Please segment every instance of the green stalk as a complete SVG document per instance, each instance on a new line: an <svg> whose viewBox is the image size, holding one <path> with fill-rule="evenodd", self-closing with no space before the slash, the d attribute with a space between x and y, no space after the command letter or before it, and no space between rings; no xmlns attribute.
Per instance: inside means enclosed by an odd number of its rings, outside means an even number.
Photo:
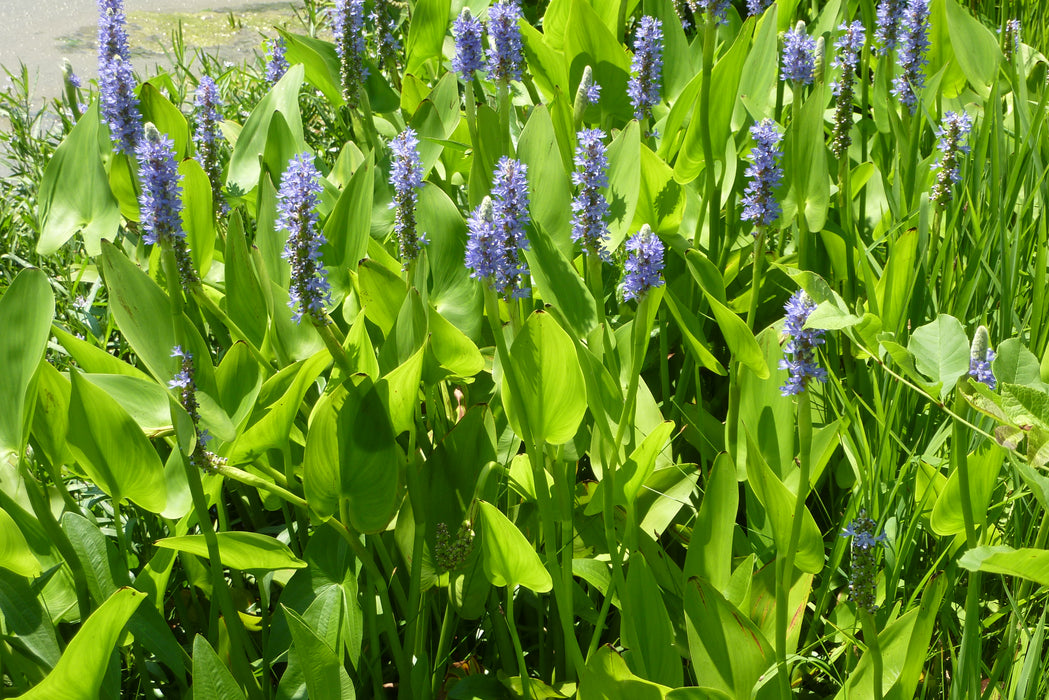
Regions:
<svg viewBox="0 0 1049 700"><path fill-rule="evenodd" d="M217 598L218 606L225 620L230 639L232 661L234 665L234 675L245 683L249 698L253 699L262 697L247 656L249 641L238 612L235 607L224 575L217 536L210 519L209 510L199 471L184 454L180 454L190 490L194 511L208 551L209 568L212 578L213 595ZM176 341L183 345L186 333L183 323L183 299L175 254L170 242L165 240L162 244L162 262L168 290Z"/></svg>
<svg viewBox="0 0 1049 700"><path fill-rule="evenodd" d="M499 111L500 127L500 134L502 142L502 153L508 156L512 156L512 141L510 133L510 116L511 108L508 82L499 80L497 88L497 98Z"/></svg>
<svg viewBox="0 0 1049 700"><path fill-rule="evenodd" d="M802 161L800 141L801 107L802 109L801 96L802 87L800 81L794 81L792 85L792 120L791 124L792 136L792 163L794 168L804 167ZM797 242L798 264L799 270L809 270L811 265L810 254L811 241L810 242L804 202L799 202L797 214L798 224L798 237Z"/></svg>
<svg viewBox="0 0 1049 700"><path fill-rule="evenodd" d="M464 99L468 128L472 146L476 149L478 141L477 134L476 107L476 102L472 78L465 80L465 92Z"/></svg>
<svg viewBox="0 0 1049 700"><path fill-rule="evenodd" d="M960 656L960 682L968 685L970 697L979 697L981 648L979 611L980 581L980 572L974 571L969 574L966 597L965 618ZM978 537L972 505L967 453L968 448L965 429L958 420L953 422L951 447L953 460L958 473L967 548L971 550L978 546ZM962 415L967 406L960 392L956 392L955 401L955 413Z"/></svg>
<svg viewBox="0 0 1049 700"><path fill-rule="evenodd" d="M565 643L571 665L570 678L582 672L584 664L582 653L575 635L573 623L573 611L571 605L571 585L566 585L561 575L557 557L556 515L546 483L545 456L539 445L533 441L528 425L522 420L522 439L525 444L533 475L543 533L546 566L551 575L556 603ZM484 292L485 310L495 339L497 354L508 383L515 387L519 384L510 360L505 337L501 328L497 296L489 286ZM522 417L526 414L520 407L517 412ZM511 395L516 398L518 393L512 390Z"/></svg>
<svg viewBox="0 0 1049 700"><path fill-rule="evenodd" d="M708 17L705 23L702 66L702 79L700 95L700 130L706 180L705 195L709 211L708 223L710 260L719 260L721 243L720 216L720 196L718 192L710 127L710 98L711 80L716 39L716 23L712 17ZM694 237L694 244L699 245L702 216Z"/></svg>
<svg viewBox="0 0 1049 700"><path fill-rule="evenodd" d="M420 474L420 468L414 457L415 434L413 429L410 437L411 445L409 449L409 464L407 468L407 487L413 514L414 530L410 570L407 618L406 622L407 634L405 647L410 655L413 665L426 658L426 654L421 653L421 641L424 632L422 628L425 621L422 609L422 590L421 586L423 554L426 526L424 503L422 496L424 487ZM416 421L420 420L418 403L416 409ZM425 690L421 688L416 690L422 698Z"/></svg>
<svg viewBox="0 0 1049 700"><path fill-rule="evenodd" d="M517 662L518 672L521 678L525 698L532 698L531 683L522 647L516 625L514 609L514 586L508 585L506 591L506 619Z"/></svg>
<svg viewBox="0 0 1049 700"><path fill-rule="evenodd" d="M438 696L442 685L449 656L449 650L454 634L456 626L456 614L450 602L446 602L434 664L434 672L431 678L431 696Z"/></svg>
<svg viewBox="0 0 1049 700"><path fill-rule="evenodd" d="M874 700L883 700L883 661L877 631L876 621L870 612L861 608L859 611L864 640L867 644L868 652L871 656L873 671L873 682Z"/></svg>
<svg viewBox="0 0 1049 700"><path fill-rule="evenodd" d="M781 566L777 567L781 576L776 597L776 651L780 682L789 697L790 691L790 684L786 659L789 595L793 575L795 559L800 536L801 525L810 478L812 430L811 419L811 401L808 391L804 390L798 396L797 420L798 424L800 473L796 498L787 549Z"/></svg>
<svg viewBox="0 0 1049 700"><path fill-rule="evenodd" d="M305 500L278 485L249 472L227 465L215 464L214 470L225 477L267 492L277 496L297 508L306 508L308 504Z"/></svg>

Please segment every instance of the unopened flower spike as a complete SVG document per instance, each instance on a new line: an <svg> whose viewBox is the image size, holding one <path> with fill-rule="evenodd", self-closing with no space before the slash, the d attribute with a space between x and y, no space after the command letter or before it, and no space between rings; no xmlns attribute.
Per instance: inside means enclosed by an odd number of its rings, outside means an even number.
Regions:
<svg viewBox="0 0 1049 700"><path fill-rule="evenodd" d="M840 35L835 43L836 53L831 65L841 72L840 78L831 85L836 99L834 123L831 147L836 157L841 158L846 154L851 143L851 136L854 90L859 64L859 56L865 40L865 31L861 21L855 21L850 24L844 23L839 27Z"/></svg>
<svg viewBox="0 0 1049 700"><path fill-rule="evenodd" d="M340 61L340 72L342 96L351 108L357 108L360 90L368 73L363 63L366 46L364 32L364 0L335 0L331 16L336 48Z"/></svg>
<svg viewBox="0 0 1049 700"><path fill-rule="evenodd" d="M634 46L634 55L631 65L631 76L628 82L627 92L633 106L635 119L640 120L652 114L652 107L660 103L662 80L663 50L663 37L661 20L646 15L641 18L635 35Z"/></svg>
<svg viewBox="0 0 1049 700"><path fill-rule="evenodd" d="M222 103L218 88L213 79L204 75L199 82L195 101L196 113L196 127L194 133L194 144L196 148L198 160L209 179L211 186L213 201L216 211L224 212L226 207L221 195L221 165L219 161L220 137L219 124L220 120L219 109Z"/></svg>
<svg viewBox="0 0 1049 700"><path fill-rule="evenodd" d="M795 28L785 33L783 40L781 79L803 85L812 84L814 76L816 47L816 42L807 34L804 22L798 22Z"/></svg>
<svg viewBox="0 0 1049 700"><path fill-rule="evenodd" d="M286 45L283 37L278 37L271 39L267 42L265 73L266 82L272 85L279 81L287 71L289 66L285 56L286 50Z"/></svg>
<svg viewBox="0 0 1049 700"><path fill-rule="evenodd" d="M370 16L374 30L374 34L377 53L382 64L388 72L395 73L398 69L398 58L402 48L401 43L397 36L397 21L391 13L392 3L388 0L376 0L375 7Z"/></svg>
<svg viewBox="0 0 1049 700"><path fill-rule="evenodd" d="M452 30L456 49L456 53L452 60L452 69L460 74L464 80L469 81L473 79L475 73L484 67L484 55L482 41L484 34L484 25L480 19L473 17L467 6L462 11L453 24Z"/></svg>
<svg viewBox="0 0 1049 700"><path fill-rule="evenodd" d="M876 598L876 579L877 575L875 554L877 545L885 540L885 533L876 534L876 525L862 509L857 516L843 531L841 536L851 538L850 546L852 558L852 570L849 584L850 598L860 608L870 613L877 611Z"/></svg>
<svg viewBox="0 0 1049 700"><path fill-rule="evenodd" d="M418 140L416 132L408 126L401 134L389 143L393 156L390 173L390 183L395 193L390 207L396 209L395 220L395 231L398 238L402 265L406 269L411 261L416 259L426 241L425 236L417 234L416 209L419 190L422 186L422 163L418 148Z"/></svg>
<svg viewBox="0 0 1049 700"><path fill-rule="evenodd" d="M902 14L900 29L898 60L902 72L894 78L892 91L902 104L907 106L913 115L917 105L917 95L915 91L923 88L925 83L925 66L928 62L926 55L930 45L928 37L929 21L929 0L908 0Z"/></svg>
<svg viewBox="0 0 1049 700"><path fill-rule="evenodd" d="M774 191L781 184L783 173L780 163L781 155L780 142L782 137L773 120L765 119L751 127L750 131L755 143L751 153L751 163L744 172L750 179L742 200L744 208L740 218L753 222L757 226L769 226L779 218L781 211L780 203L775 199Z"/></svg>
<svg viewBox="0 0 1049 700"><path fill-rule="evenodd" d="M474 540L474 533L469 522L462 522L454 538L450 533L448 526L444 522L440 522L436 525L434 557L438 569L444 571L451 571L459 568L466 562L473 548Z"/></svg>
<svg viewBox="0 0 1049 700"><path fill-rule="evenodd" d="M589 255L598 255L602 260L609 261L610 257L605 245L608 234L606 219L610 207L602 191L608 184L607 177L608 163L604 141L605 133L599 129L581 130L577 135L577 144L574 160L576 168L572 175L572 181L580 189L572 203L572 237Z"/></svg>
<svg viewBox="0 0 1049 700"><path fill-rule="evenodd" d="M786 384L781 387L781 394L785 396L796 395L806 390L811 380L826 381L827 371L817 364L816 347L824 343L824 329L806 329L805 324L816 305L804 290L799 290L793 294L785 305L786 316L784 330L791 337L784 349L785 358L780 361L779 368L789 370L790 375Z"/></svg>
<svg viewBox="0 0 1049 700"><path fill-rule="evenodd" d="M108 125L115 151L131 155L142 138L143 126L138 98L134 94L135 81L130 56L123 0L98 0L99 11L98 40L99 45L98 64L101 118Z"/></svg>
<svg viewBox="0 0 1049 700"><path fill-rule="evenodd" d="M173 140L159 132L153 124L147 124L144 130L144 136L135 151L140 169L141 191L139 196L140 212L140 222L143 233L143 241L147 244L166 244L171 246L174 252L182 285L189 285L199 280L192 263L182 226L181 214L182 206L180 185Z"/></svg>
<svg viewBox="0 0 1049 700"><path fill-rule="evenodd" d="M522 16L520 8L515 0L501 0L491 5L488 11L489 24L490 50L488 56L488 78L504 84L521 79L524 62L521 33L518 23Z"/></svg>
<svg viewBox="0 0 1049 700"><path fill-rule="evenodd" d="M584 69L576 94L574 102L574 114L577 122L582 119L582 115L585 111L588 105L598 104L600 98L601 86L594 81L593 72L591 67L588 64Z"/></svg>
<svg viewBox="0 0 1049 700"><path fill-rule="evenodd" d="M946 207L953 198L952 186L961 180L961 159L969 152L968 139L972 126L971 118L964 112L945 112L942 125L936 131L938 148L941 155L940 160L935 164L936 172L936 181L932 187L931 198L941 208Z"/></svg>
<svg viewBox="0 0 1049 700"><path fill-rule="evenodd" d="M278 204L277 230L286 231L288 236L282 257L289 262L291 269L291 287L289 291L289 306L293 311L293 319L299 323L304 315L310 317L316 325L324 325L328 322L324 306L330 302L330 287L320 257L320 248L326 241L323 235L317 230L318 218L316 207L322 187L319 181L320 176L309 153L303 153L291 159L283 175L277 196Z"/></svg>
<svg viewBox="0 0 1049 700"><path fill-rule="evenodd" d="M995 351L989 348L989 336L987 328L981 325L977 329L971 346L969 375L993 390L997 384L991 365L996 355Z"/></svg>
<svg viewBox="0 0 1049 700"><path fill-rule="evenodd" d="M628 255L624 265L625 273L621 286L624 300L639 299L652 288L662 286L664 282L661 276L664 264L664 248L661 240L653 232L648 224L644 224L637 234L628 239L625 246Z"/></svg>
<svg viewBox="0 0 1049 700"><path fill-rule="evenodd" d="M465 254L466 266L472 270L471 277L486 280L494 290L505 299L526 297L531 291L527 284L529 270L522 253L528 246L526 227L530 221L527 167L522 163L503 155L497 165L493 180L492 195L484 200L468 220L468 237Z"/></svg>

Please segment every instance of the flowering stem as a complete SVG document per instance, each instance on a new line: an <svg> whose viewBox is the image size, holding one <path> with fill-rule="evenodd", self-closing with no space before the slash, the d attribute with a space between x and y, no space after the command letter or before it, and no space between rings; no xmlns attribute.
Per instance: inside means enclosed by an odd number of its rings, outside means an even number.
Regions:
<svg viewBox="0 0 1049 700"><path fill-rule="evenodd" d="M499 111L500 125L500 132L502 140L502 153L508 156L512 156L512 140L510 134L510 116L511 108L508 82L499 80L497 90L497 98Z"/></svg>
<svg viewBox="0 0 1049 700"><path fill-rule="evenodd" d="M799 464L800 472L794 509L787 549L780 568L780 583L777 589L776 614L776 650L780 681L789 697L790 684L786 660L786 647L787 643L789 595L793 579L795 559L799 542L806 497L808 493L811 462L810 456L812 436L811 413L811 403L809 393L807 388L798 394L797 418L799 442Z"/></svg>
<svg viewBox="0 0 1049 700"><path fill-rule="evenodd" d="M249 472L226 465L217 463L214 467L215 471L223 476L239 482L273 494L294 506L304 508L308 505L306 501L300 497L278 485Z"/></svg>
<svg viewBox="0 0 1049 700"><path fill-rule="evenodd" d="M332 328L334 324L329 317L325 319L329 322L322 323L315 320L313 324L333 359L339 366L342 370L348 374L352 374L355 370L350 363L344 349L336 336Z"/></svg>
<svg viewBox="0 0 1049 700"><path fill-rule="evenodd" d="M556 516L546 479L545 456L540 445L534 442L527 424L524 410L517 406L517 412L522 421L522 438L531 467L542 526L547 569L550 573L565 646L570 660L568 679L573 678L581 672L585 665L573 625L572 581L563 579L557 559ZM489 286L484 290L485 310L496 344L496 351L504 374L510 387L510 400L519 400L518 379L509 357L507 343L501 326L497 295ZM510 302L511 311L517 302ZM527 672L522 668L522 675Z"/></svg>
<svg viewBox="0 0 1049 700"><path fill-rule="evenodd" d="M767 226L758 226L758 234L754 246L754 258L752 274L751 297L746 320L748 329L753 330L760 294L765 257L765 248L767 233Z"/></svg>
<svg viewBox="0 0 1049 700"><path fill-rule="evenodd" d="M719 201L710 128L710 93L716 35L716 21L709 16L705 24L702 69L703 76L700 91L700 122L701 144L704 156L704 165L706 173L706 190L705 194L709 207L709 215L710 219L708 223L710 260L718 261L721 243L720 238ZM697 229L694 240L699 241L701 231ZM702 217L700 217L698 226L702 227Z"/></svg>
<svg viewBox="0 0 1049 700"><path fill-rule="evenodd" d="M873 700L882 700L883 696L882 680L883 672L883 663L877 631L876 622L871 612L860 606L858 610L865 641L872 661L873 673Z"/></svg>
<svg viewBox="0 0 1049 700"><path fill-rule="evenodd" d="M251 680L247 685L248 696L253 699L260 697L259 688L247 659L248 638L238 611L235 607L223 572L218 541L212 523L199 469L195 467L185 455L179 454L186 474L196 518L207 547L213 592L225 621L230 639L232 660L237 677ZM175 253L169 239L165 238L160 241L162 248L162 262L168 289L176 340L179 345L185 346L186 333L183 317L183 296Z"/></svg>
<svg viewBox="0 0 1049 700"><path fill-rule="evenodd" d="M472 78L465 79L465 90L464 99L467 122L472 144L477 144L476 107L476 101Z"/></svg>
<svg viewBox="0 0 1049 700"><path fill-rule="evenodd" d="M791 125L792 135L791 143L792 155L792 166L795 170L795 178L803 165L801 149L801 102L802 82L797 80L792 82L792 121ZM798 235L797 242L798 266L800 270L810 270L810 242L804 200L800 200L798 204Z"/></svg>
<svg viewBox="0 0 1049 700"><path fill-rule="evenodd" d="M599 325L605 323L604 292L602 276L602 268L603 262L597 254L586 252L585 257L586 262L585 265L586 281L595 300L597 309Z"/></svg>
<svg viewBox="0 0 1049 700"><path fill-rule="evenodd" d="M981 652L979 604L980 586L980 572L974 571L969 574L966 597L965 616L960 654L960 683L969 685L969 696L979 697L980 673L979 669ZM979 539L975 524L969 476L967 435L959 419L953 422L951 447L952 457L958 474L963 518L965 527L967 548L971 550L978 546ZM956 391L955 402L955 413L961 415L968 409L960 391Z"/></svg>

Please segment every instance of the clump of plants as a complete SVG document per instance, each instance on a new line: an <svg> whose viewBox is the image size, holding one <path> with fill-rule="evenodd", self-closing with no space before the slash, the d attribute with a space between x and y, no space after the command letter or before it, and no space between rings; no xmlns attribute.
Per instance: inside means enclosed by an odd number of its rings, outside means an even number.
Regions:
<svg viewBox="0 0 1049 700"><path fill-rule="evenodd" d="M0 279L0 664L5 694L20 697L780 698L1045 697L1045 589L1049 582L1049 310L1046 224L1046 59L1010 18L971 13L953 0L829 4L556 0L550 3L351 0L308 3L297 29L277 29L254 64L224 67L202 53L154 76L135 74L122 0L99 0L98 81L84 85L71 74L41 133L24 87L0 100L12 120L0 140L13 169L0 219L7 246Z"/></svg>

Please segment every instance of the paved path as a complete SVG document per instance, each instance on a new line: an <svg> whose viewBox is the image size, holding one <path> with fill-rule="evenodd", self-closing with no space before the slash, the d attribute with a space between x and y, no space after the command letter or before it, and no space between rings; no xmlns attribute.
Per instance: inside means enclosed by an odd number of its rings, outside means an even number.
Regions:
<svg viewBox="0 0 1049 700"><path fill-rule="evenodd" d="M0 0L0 64L14 71L21 60L28 66L35 83L34 95L55 95L61 88L61 64L63 58L69 58L78 74L87 80L96 76L97 0ZM229 58L239 58L249 54L261 43L260 32L266 32L275 22L294 21L291 5L302 6L298 0L125 0L125 7L130 19L134 59L137 70L142 71L163 60L162 43L180 15L187 23L187 41L203 47L222 47L222 54ZM227 18L232 10L242 24L232 29ZM0 73L0 90L7 84L6 74Z"/></svg>

